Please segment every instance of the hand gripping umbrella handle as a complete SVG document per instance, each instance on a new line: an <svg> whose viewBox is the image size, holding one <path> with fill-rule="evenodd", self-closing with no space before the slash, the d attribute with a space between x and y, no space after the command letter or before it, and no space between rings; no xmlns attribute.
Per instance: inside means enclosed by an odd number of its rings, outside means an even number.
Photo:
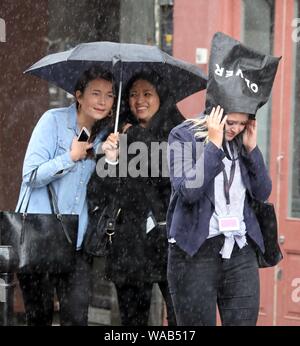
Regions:
<svg viewBox="0 0 300 346"><path fill-rule="evenodd" d="M121 100L122 86L122 80L120 80L119 87L118 95L117 108L115 121L114 132L116 134L118 130L119 117L120 109Z"/></svg>

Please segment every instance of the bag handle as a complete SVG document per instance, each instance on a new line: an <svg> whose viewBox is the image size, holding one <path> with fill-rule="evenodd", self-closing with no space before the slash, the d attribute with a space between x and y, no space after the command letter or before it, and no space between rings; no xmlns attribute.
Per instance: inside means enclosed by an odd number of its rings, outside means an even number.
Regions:
<svg viewBox="0 0 300 346"><path fill-rule="evenodd" d="M51 210L53 214L60 214L58 206L58 201L57 203L56 195L51 184L48 184L47 187Z"/></svg>
<svg viewBox="0 0 300 346"><path fill-rule="evenodd" d="M25 209L24 214L26 214L28 209L33 189L32 185L35 181L37 176L37 172L38 168L36 168L36 169L32 171L29 181L29 182L24 193L22 200L17 211L19 213L23 204L25 197L27 194L28 189L30 188L30 192L27 203ZM52 184L48 184L47 187L48 191L48 195L52 214L60 214L59 211L57 202L55 194L51 185Z"/></svg>
<svg viewBox="0 0 300 346"><path fill-rule="evenodd" d="M56 197L55 191L53 190L53 186L50 184L48 184L47 186L49 201L50 199L50 204L52 213L56 215L57 219L60 221L62 228L63 231L68 242L72 245L72 241L68 232L63 222L63 215L59 213L58 203Z"/></svg>
<svg viewBox="0 0 300 346"><path fill-rule="evenodd" d="M47 185L48 196L52 214L55 214L57 218L60 222L62 227L62 229L69 243L72 244L72 241L68 232L63 222L63 218L62 214L60 214L56 197L55 193L51 184ZM28 209L31 196L33 190L32 183L36 180L37 172L38 168L36 168L31 174L29 181L29 183L26 189L23 197L17 212L20 212L22 206L26 195L29 188L30 188L30 193L28 199L27 204L25 208L24 215L26 215ZM25 223L25 219L24 217L24 221Z"/></svg>
<svg viewBox="0 0 300 346"><path fill-rule="evenodd" d="M29 182L24 193L22 200L17 211L19 213L23 204L24 201L27 194L28 189L31 187L31 183L35 181L37 173L37 167L36 169L32 171L30 177ZM30 194L28 200L27 205L26 205L24 213L27 213L28 208L31 196L32 188L31 189Z"/></svg>

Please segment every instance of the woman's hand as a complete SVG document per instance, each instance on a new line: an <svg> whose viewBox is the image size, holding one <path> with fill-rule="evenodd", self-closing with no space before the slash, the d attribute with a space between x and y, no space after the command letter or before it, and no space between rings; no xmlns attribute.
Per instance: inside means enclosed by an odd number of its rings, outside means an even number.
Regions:
<svg viewBox="0 0 300 346"><path fill-rule="evenodd" d="M70 152L71 158L74 162L85 159L87 155L87 150L91 149L93 147L93 143L84 142L78 141L77 137L74 137L72 143Z"/></svg>
<svg viewBox="0 0 300 346"><path fill-rule="evenodd" d="M248 120L246 127L243 134L243 143L248 153L249 153L256 147L257 143L257 125L256 120L250 119L252 120Z"/></svg>
<svg viewBox="0 0 300 346"><path fill-rule="evenodd" d="M208 139L212 142L219 148L221 148L223 140L224 132L224 128L227 117L226 115L222 120L223 113L224 109L219 106L217 106L217 108L214 107L211 112L208 118L207 119L208 135Z"/></svg>
<svg viewBox="0 0 300 346"><path fill-rule="evenodd" d="M118 160L119 154L119 132L115 133L111 133L106 140L102 145L102 149L105 154L107 160L114 162Z"/></svg>

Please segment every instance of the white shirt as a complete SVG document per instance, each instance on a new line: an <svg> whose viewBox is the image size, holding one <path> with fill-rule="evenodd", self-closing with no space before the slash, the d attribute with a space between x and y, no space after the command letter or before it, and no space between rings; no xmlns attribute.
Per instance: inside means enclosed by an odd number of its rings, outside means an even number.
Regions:
<svg viewBox="0 0 300 346"><path fill-rule="evenodd" d="M226 204L226 200L224 190L224 182L223 171L216 176L214 181L215 201L215 210L210 220L208 239L209 238L222 234L219 229L218 218L224 216L233 216L239 218L240 227L240 231L224 232L225 242L221 252L223 258L230 258L235 241L237 241L240 248L241 248L247 244L245 235L246 231L246 227L243 214L246 191L241 175L239 161L238 158L235 162L236 166L233 181L229 191L230 200L229 213ZM222 160L225 166L225 171L229 180L232 161L226 157ZM235 149L234 157L237 157L237 153Z"/></svg>

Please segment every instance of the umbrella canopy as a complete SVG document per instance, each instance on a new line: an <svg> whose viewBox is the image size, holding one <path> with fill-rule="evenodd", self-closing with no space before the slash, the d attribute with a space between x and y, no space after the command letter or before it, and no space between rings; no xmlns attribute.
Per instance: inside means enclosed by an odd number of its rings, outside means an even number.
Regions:
<svg viewBox="0 0 300 346"><path fill-rule="evenodd" d="M112 72L117 83L121 81L125 84L133 75L141 71L154 71L159 75L170 90L173 95L175 103L196 92L206 88L207 77L204 74L197 66L175 58L162 51L156 46L107 42L92 42L77 45L75 48L62 52L48 55L40 60L25 71L24 73L29 73L44 79L73 94L76 83L82 73L92 66L99 65L104 69Z"/></svg>

